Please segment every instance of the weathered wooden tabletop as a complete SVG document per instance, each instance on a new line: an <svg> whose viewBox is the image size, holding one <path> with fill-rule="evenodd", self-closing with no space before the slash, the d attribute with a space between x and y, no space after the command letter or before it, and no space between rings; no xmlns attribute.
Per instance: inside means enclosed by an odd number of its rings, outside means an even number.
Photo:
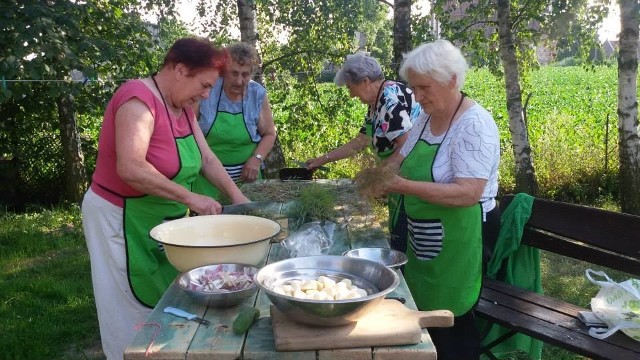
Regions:
<svg viewBox="0 0 640 360"><path fill-rule="evenodd" d="M126 350L124 358L128 360L139 359L185 359L189 360L206 359L226 360L235 359L306 359L310 360L351 359L401 360L406 359L436 359L436 352L427 330L423 329L422 341L415 345L308 351L276 352L269 313L270 301L261 291L238 307L226 309L214 309L194 303L189 296L174 283L167 290ZM317 182L335 187L337 198L338 224L330 254L341 254L346 249L388 245L384 232L376 221L370 206L355 194L355 188L349 180L317 180ZM254 306L260 310L261 316L245 335L235 335L230 328L241 306ZM294 185L302 188L311 182L283 182L275 180L266 180L243 189L252 200L259 200L259 196L252 196L251 191L276 190ZM162 312L166 306L178 307L208 320L212 323L208 327ZM273 242L264 263L272 263L288 257L288 251L278 242ZM416 308L402 275L400 284L390 296L404 297L408 308ZM286 224L287 198L281 203L275 204L270 212L282 215L281 224Z"/></svg>

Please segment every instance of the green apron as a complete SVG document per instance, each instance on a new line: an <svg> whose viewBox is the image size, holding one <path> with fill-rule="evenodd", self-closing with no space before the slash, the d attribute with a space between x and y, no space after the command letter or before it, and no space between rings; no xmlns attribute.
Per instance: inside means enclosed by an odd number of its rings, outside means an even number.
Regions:
<svg viewBox="0 0 640 360"><path fill-rule="evenodd" d="M409 243L407 250L408 261L404 269L404 276L419 310L449 309L457 316L467 313L477 302L481 290L482 258L482 209L479 203L468 207L447 207L429 203L415 196L405 195L404 204L408 219ZM419 140L400 166L400 172L403 177L415 181L433 182L432 168L440 144L429 144L423 140Z"/></svg>
<svg viewBox="0 0 640 360"><path fill-rule="evenodd" d="M154 307L164 292L179 273L167 260L163 247L151 239L149 233L152 228L164 221L184 217L188 209L184 204L156 196L150 195L145 196L125 198L124 215L124 229L127 251L128 273L130 285L136 298L145 306ZM202 158L193 134L183 138L176 138L176 144L181 167L172 181L191 190L191 185L202 167Z"/></svg>
<svg viewBox="0 0 640 360"><path fill-rule="evenodd" d="M224 90L221 89L216 111L216 115L213 123L209 131L205 136L209 146L225 168L232 179L237 183L240 179L243 168L247 160L251 158L258 144L253 141L246 126L243 112L237 113L232 113L220 110L220 101ZM194 184L194 192L212 197L220 201L222 195L221 191L208 181L203 175L199 175ZM258 179L262 179L262 174L259 170Z"/></svg>

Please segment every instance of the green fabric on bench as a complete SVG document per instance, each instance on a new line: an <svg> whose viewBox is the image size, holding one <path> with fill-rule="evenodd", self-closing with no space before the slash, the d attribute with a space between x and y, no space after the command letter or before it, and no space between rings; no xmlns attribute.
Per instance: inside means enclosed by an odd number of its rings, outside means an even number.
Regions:
<svg viewBox="0 0 640 360"><path fill-rule="evenodd" d="M542 293L539 250L525 245L520 244L524 228L531 214L534 197L524 193L520 193L515 196L510 204L503 212L501 216L501 225L494 253L487 267L487 276L527 290ZM537 360L541 358L541 354L543 342L522 334L518 334L491 348L492 353L498 357L511 353L518 349L528 353L531 359ZM510 330L494 324L489 332L482 342L483 346L498 338Z"/></svg>

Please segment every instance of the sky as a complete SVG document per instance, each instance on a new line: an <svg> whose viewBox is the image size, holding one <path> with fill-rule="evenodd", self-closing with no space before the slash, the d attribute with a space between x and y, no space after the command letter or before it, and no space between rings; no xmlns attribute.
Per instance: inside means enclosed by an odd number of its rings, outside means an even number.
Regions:
<svg viewBox="0 0 640 360"><path fill-rule="evenodd" d="M609 12L609 16L605 20L603 24L598 33L600 41L611 40L617 40L620 31L620 27L619 6L612 6Z"/></svg>
<svg viewBox="0 0 640 360"><path fill-rule="evenodd" d="M618 34L620 31L619 6L611 6L608 18L604 22L598 33L600 41L611 40L617 40ZM183 21L188 24L192 23L197 18L196 11L197 0L178 0L178 13L180 14ZM418 3L422 3L423 11L428 10L428 0L418 0ZM196 33L196 35L206 35Z"/></svg>

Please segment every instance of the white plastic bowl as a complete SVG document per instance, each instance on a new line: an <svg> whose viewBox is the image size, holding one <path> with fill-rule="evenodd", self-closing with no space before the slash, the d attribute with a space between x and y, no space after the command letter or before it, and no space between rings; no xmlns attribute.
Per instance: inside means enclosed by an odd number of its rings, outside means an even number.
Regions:
<svg viewBox="0 0 640 360"><path fill-rule="evenodd" d="M218 263L241 263L259 266L263 261L268 252L270 239L280 232L280 226L277 222L261 217L245 215L204 215L168 221L153 228L150 233L151 237L156 241L163 244L169 262L178 270L182 272L203 266Z"/></svg>

